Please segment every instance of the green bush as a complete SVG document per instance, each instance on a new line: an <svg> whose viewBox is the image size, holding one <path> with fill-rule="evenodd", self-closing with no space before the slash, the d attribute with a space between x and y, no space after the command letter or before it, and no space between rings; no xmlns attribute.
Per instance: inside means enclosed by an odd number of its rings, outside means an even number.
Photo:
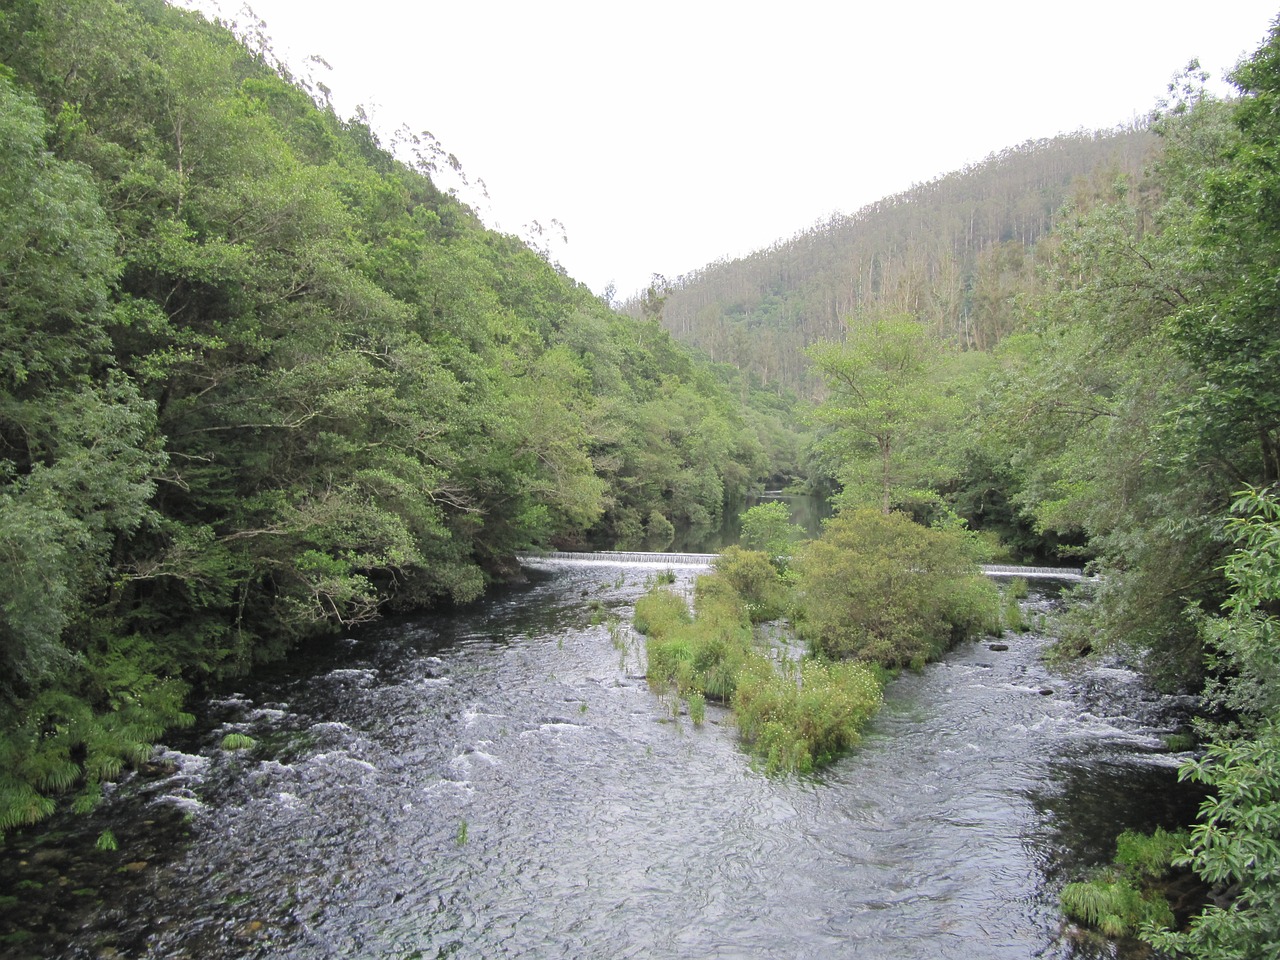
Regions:
<svg viewBox="0 0 1280 960"><path fill-rule="evenodd" d="M1189 840L1189 833L1185 831L1168 832L1158 827L1151 835L1129 830L1124 831L1117 839L1117 852L1115 860L1128 876L1136 880L1164 878L1169 873L1176 859L1183 855Z"/></svg>
<svg viewBox="0 0 1280 960"><path fill-rule="evenodd" d="M733 699L733 708L742 737L770 772L805 772L834 760L859 742L861 729L881 706L883 688L873 668L854 662L826 663L811 660L802 663L798 679L791 671L779 672L768 660L756 654L743 665Z"/></svg>
<svg viewBox="0 0 1280 960"><path fill-rule="evenodd" d="M1028 629L1028 625L1023 615L1017 596L1011 593L1005 593L1003 624L1006 629L1012 632L1023 633Z"/></svg>
<svg viewBox="0 0 1280 960"><path fill-rule="evenodd" d="M696 692L689 695L688 700L688 705L690 718L695 726L700 726L705 722L706 699L701 693Z"/></svg>
<svg viewBox="0 0 1280 960"><path fill-rule="evenodd" d="M654 587L636 604L635 623L637 631L646 635L647 675L651 686L659 690L672 688L683 697L697 693L726 702L732 693L738 665L751 648L751 633L744 603L722 579L713 575L700 578L695 600L696 620L691 616L684 599L666 590Z"/></svg>
<svg viewBox="0 0 1280 960"><path fill-rule="evenodd" d="M697 578L692 618L683 599L667 590L654 587L636 605L635 628L646 635L649 683L657 690L672 690L688 700L690 717L696 725L703 723L707 698L732 704L743 740L771 772L807 771L829 762L858 742L861 728L881 704L882 684L875 667L862 663L805 661L801 666L785 665L782 672L755 649L747 601L735 588L734 579L752 589L763 586L773 590L778 578L762 553L739 550L731 554L725 570ZM762 569L768 571L767 578L757 576Z"/></svg>
<svg viewBox="0 0 1280 960"><path fill-rule="evenodd" d="M858 658L891 667L918 664L936 657L957 641L1000 629L1000 594L977 567L969 537L962 532L921 527L904 515L865 508L847 511L828 521L822 538L805 544L796 561L799 630L817 654L832 658Z"/></svg>
<svg viewBox="0 0 1280 960"><path fill-rule="evenodd" d="M634 625L637 632L650 637L665 637L678 628L691 622L691 617L687 603L683 598L667 590L654 588L637 601L634 614Z"/></svg>
<svg viewBox="0 0 1280 960"><path fill-rule="evenodd" d="M718 577L723 579L746 604L751 622L763 622L779 618L785 610L786 591L778 576L778 572L766 553L731 545L723 551L715 562L715 570ZM709 578L701 577L698 584Z"/></svg>
<svg viewBox="0 0 1280 960"><path fill-rule="evenodd" d="M1151 835L1129 830L1117 837L1115 863L1091 880L1068 884L1061 893L1060 900L1064 912L1075 921L1094 928L1110 937L1134 936L1148 926L1165 931L1173 926L1175 919L1167 899L1160 888L1160 882L1167 878L1187 846L1189 835L1186 830L1170 833L1158 827Z"/></svg>

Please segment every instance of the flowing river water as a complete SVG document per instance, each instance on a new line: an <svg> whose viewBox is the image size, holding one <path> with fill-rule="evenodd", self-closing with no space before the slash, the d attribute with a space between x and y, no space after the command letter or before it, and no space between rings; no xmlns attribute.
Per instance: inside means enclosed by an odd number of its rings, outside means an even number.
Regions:
<svg viewBox="0 0 1280 960"><path fill-rule="evenodd" d="M1059 918L1057 891L1084 867L1108 859L1121 829L1185 823L1196 800L1175 787L1175 758L1160 750L1185 704L1149 693L1135 674L1118 666L1055 676L1038 659L1047 637L1037 632L965 645L919 673L904 673L888 689L885 707L859 749L816 777L767 778L740 749L727 713L711 708L701 728L646 686L640 644L625 625L656 568L546 561L529 568L530 581L456 614L389 621L315 647L200 707L201 723L146 773L120 783L95 814L61 820L0 850L0 953L16 957L293 958L913 958L1105 957L1114 948L1079 940ZM1034 623L1058 607L1054 584L1034 583L1027 607ZM258 746L234 751L220 747L228 732L249 734ZM111 828L120 849L95 850L94 838ZM679 568L676 587L688 587L697 571Z"/></svg>

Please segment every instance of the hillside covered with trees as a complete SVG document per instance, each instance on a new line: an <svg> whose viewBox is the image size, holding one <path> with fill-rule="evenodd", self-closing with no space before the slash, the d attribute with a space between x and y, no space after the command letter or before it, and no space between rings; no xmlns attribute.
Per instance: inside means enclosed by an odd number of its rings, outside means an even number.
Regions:
<svg viewBox="0 0 1280 960"><path fill-rule="evenodd" d="M870 309L912 314L938 334L969 348L988 349L1016 325L1010 299L1034 283L1038 267L1036 244L1052 234L1068 201L1106 187L1118 177L1137 178L1159 142L1145 124L1102 132L1083 132L1017 145L978 163L867 206L852 215L839 215L747 257L714 263L670 282L656 277L654 291L624 305L636 317L660 295L663 325L678 339L700 348L712 359L750 372L762 382L808 393L815 387L804 350L816 342L841 338L852 318Z"/></svg>
<svg viewBox="0 0 1280 960"><path fill-rule="evenodd" d="M184 695L192 684L246 669L319 631L363 622L383 611L474 600L491 580L511 574L516 551L556 544L667 545L676 528L718 525L724 510L772 471L784 410L746 407L733 371L696 361L655 324L622 317L515 238L491 232L430 178L439 153L421 139L394 156L359 118L346 121L275 62L261 37L248 47L224 27L157 0L16 0L0 13L0 519L0 831L37 819L53 807L50 796L73 788L85 807L169 725L185 722Z"/></svg>

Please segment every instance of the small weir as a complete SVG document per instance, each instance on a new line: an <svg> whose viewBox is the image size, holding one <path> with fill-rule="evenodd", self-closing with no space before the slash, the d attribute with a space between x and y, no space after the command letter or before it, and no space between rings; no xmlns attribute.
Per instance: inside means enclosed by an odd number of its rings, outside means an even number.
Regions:
<svg viewBox="0 0 1280 960"><path fill-rule="evenodd" d="M536 563L540 561L554 561L601 565L628 566L662 566L686 568L709 568L717 558L718 554L606 551L591 552L552 552L545 554L528 554L518 557L522 563ZM993 577L1021 577L1029 579L1047 579L1077 581L1088 579L1083 571L1077 568L1006 565L982 565L983 574Z"/></svg>

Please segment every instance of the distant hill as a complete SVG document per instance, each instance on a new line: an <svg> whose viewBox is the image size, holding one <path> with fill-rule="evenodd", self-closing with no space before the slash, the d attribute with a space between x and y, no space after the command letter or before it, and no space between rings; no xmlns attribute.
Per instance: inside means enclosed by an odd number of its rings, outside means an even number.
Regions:
<svg viewBox="0 0 1280 960"><path fill-rule="evenodd" d="M1159 141L1143 126L1101 132L1083 132L1027 142L992 155L985 160L870 205L850 216L840 215L747 257L713 263L623 305L633 315L661 313L662 325L678 339L702 349L715 361L731 364L754 375L760 382L808 392L810 385L804 349L817 340L838 338L848 321L868 309L912 314L970 348L987 349L1013 325L1011 297L1034 281L1036 244L1051 233L1064 203L1075 194L1104 193L1121 173L1137 178Z"/></svg>

